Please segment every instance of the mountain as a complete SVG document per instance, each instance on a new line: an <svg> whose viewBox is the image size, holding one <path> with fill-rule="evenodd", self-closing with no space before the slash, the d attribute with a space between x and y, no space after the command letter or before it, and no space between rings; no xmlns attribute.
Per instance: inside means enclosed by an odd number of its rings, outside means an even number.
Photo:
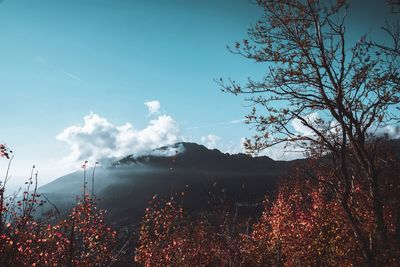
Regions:
<svg viewBox="0 0 400 267"><path fill-rule="evenodd" d="M210 150L203 146L193 143L178 143L171 146L166 146L152 151L147 155L136 156L130 155L115 162L109 167L96 169L95 178L95 193L98 199L98 205L107 210L107 219L114 224L121 225L126 225L140 221L150 199L155 195L162 197L168 197L185 192L183 205L189 212L198 213L208 209L217 202L224 202L250 209L256 207L257 211L261 211L261 207L256 205L261 203L266 193L275 189L277 179L288 171L293 162L281 161L275 161L267 157L253 157L243 154L230 155L222 153L216 149ZM83 171L78 171L61 177L46 185L39 188L39 192L44 194L62 213L75 204L77 195L82 195L83 179ZM90 193L92 174L89 168L87 173L88 189Z"/></svg>

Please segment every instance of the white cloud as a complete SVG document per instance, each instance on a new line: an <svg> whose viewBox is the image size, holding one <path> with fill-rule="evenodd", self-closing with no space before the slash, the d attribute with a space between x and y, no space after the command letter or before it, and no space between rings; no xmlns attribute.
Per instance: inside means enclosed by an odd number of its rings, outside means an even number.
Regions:
<svg viewBox="0 0 400 267"><path fill-rule="evenodd" d="M172 157L184 152L185 150L185 148L182 143L180 143L178 144L173 146L169 146L153 150L150 153L150 155L154 156L163 157Z"/></svg>
<svg viewBox="0 0 400 267"><path fill-rule="evenodd" d="M245 149L244 145L245 139L243 136L239 141L233 141L233 140L228 143L221 146L221 151L225 153L233 154L244 153L246 152Z"/></svg>
<svg viewBox="0 0 400 267"><path fill-rule="evenodd" d="M201 137L201 143L204 145L208 148L213 149L217 147L217 144L222 138L213 134L209 134L206 136Z"/></svg>
<svg viewBox="0 0 400 267"><path fill-rule="evenodd" d="M400 137L400 125L388 125L378 131L378 135L386 135L391 139L399 139Z"/></svg>
<svg viewBox="0 0 400 267"><path fill-rule="evenodd" d="M245 152L243 144L245 138L242 138L238 140L230 140L229 142L223 141L222 142L223 138L213 134L209 134L200 138L200 144L202 144L208 148L211 149L217 149L223 153L236 154Z"/></svg>
<svg viewBox="0 0 400 267"><path fill-rule="evenodd" d="M267 148L260 152L259 156L267 156L275 160L292 160L305 157L304 153L304 149L300 147L294 142L293 143L289 142L283 142L278 144L277 144ZM291 125L293 128L296 135L303 136L313 137L315 134L312 129L303 124L303 122L299 119L296 118L291 121ZM307 121L307 123L318 129L322 126L319 124L321 117L317 112L314 112L303 118ZM330 124L333 127L332 134L337 130L334 123Z"/></svg>
<svg viewBox="0 0 400 267"><path fill-rule="evenodd" d="M303 122L299 119L296 118L292 120L292 126L296 132L302 136L308 136L313 135L313 130L308 127L305 124L304 126ZM319 114L315 112L316 113L312 113L305 117L306 122L314 127L316 125L316 121L320 119L320 118Z"/></svg>
<svg viewBox="0 0 400 267"><path fill-rule="evenodd" d="M287 143L280 143L266 149L260 153L260 156L267 156L275 160L283 160L285 161L292 160L300 158L304 158L304 154L303 149L297 146L291 145Z"/></svg>
<svg viewBox="0 0 400 267"><path fill-rule="evenodd" d="M83 126L72 126L65 129L56 137L59 140L67 143L71 150L71 154L66 158L70 161L80 161L87 160L94 161L101 160L99 161L125 156L129 154L144 153L161 146L172 144L180 141L180 131L178 123L172 118L166 115L162 115L155 119L151 120L144 129L136 129L129 123L119 126L114 125L105 118L93 113L84 117L84 122Z"/></svg>
<svg viewBox="0 0 400 267"><path fill-rule="evenodd" d="M149 115L154 114L159 112L161 106L159 101L157 100L152 100L154 101L150 101L143 103L147 106Z"/></svg>
<svg viewBox="0 0 400 267"><path fill-rule="evenodd" d="M223 139L218 136L211 134L201 137L200 143L206 146L207 148L212 149L216 148L217 149L224 153L235 154L242 153L246 153L244 145L245 139L243 136L240 140L232 140L227 143L223 142ZM296 147L287 143L285 148L285 143L281 143L265 149L258 154L258 156L267 156L275 160L284 160L284 161L297 159L300 158L304 158L303 150L299 147Z"/></svg>

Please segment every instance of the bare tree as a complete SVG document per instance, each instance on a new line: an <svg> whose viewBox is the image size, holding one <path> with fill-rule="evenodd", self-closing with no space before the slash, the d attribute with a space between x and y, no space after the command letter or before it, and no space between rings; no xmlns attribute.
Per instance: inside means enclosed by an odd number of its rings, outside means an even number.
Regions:
<svg viewBox="0 0 400 267"><path fill-rule="evenodd" d="M391 7L391 12L396 13L400 13L400 9L399 11L400 5L400 1L398 0L389 0L387 1L388 3Z"/></svg>
<svg viewBox="0 0 400 267"><path fill-rule="evenodd" d="M268 71L259 82L249 78L247 84L240 84L232 80L226 82L222 78L218 81L225 92L248 95L248 99L254 106L252 112L246 117L246 122L255 126L257 133L252 139L246 140L245 146L249 152L258 152L278 143L293 144L301 147L310 155L329 155L336 178L327 185L332 187L341 203L364 255L367 264L374 266L385 237L385 231L382 206L382 197L379 190L380 175L377 163L380 159L375 152L380 139L375 137L375 133L384 127L398 122L400 118L399 110L400 79L398 54L367 41L365 36L352 46L348 44L345 21L349 8L346 1L288 0L258 0L257 4L264 9L264 16L248 32L249 39L236 44L230 51L256 61L267 63ZM368 187L373 204L374 229L369 237L361 231L358 216L352 212L350 206L352 180L354 171L360 172ZM290 123L294 121L300 122L310 132L306 134L298 134Z"/></svg>
<svg viewBox="0 0 400 267"><path fill-rule="evenodd" d="M387 1L391 8L391 12L386 19L385 25L380 28L387 34L392 43L387 44L373 40L369 41L368 43L373 46L377 47L387 52L400 57L400 24L399 20L400 8L400 0L391 0Z"/></svg>

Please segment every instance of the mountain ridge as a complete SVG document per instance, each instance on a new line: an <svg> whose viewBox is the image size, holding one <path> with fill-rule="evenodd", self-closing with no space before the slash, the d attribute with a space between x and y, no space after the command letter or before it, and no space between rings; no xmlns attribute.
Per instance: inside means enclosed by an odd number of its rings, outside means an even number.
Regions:
<svg viewBox="0 0 400 267"><path fill-rule="evenodd" d="M98 206L107 210L109 220L121 225L138 222L142 217L149 200L155 195L166 198L185 191L185 204L188 211L195 212L209 209L210 199L218 197L232 203L247 203L251 205L262 202L266 193L274 190L279 177L285 174L294 161L276 161L265 156L261 157L254 157L244 154L233 154L223 153L216 149L211 150L199 144L182 142L170 146L166 146L153 150L147 155L134 156L130 155L122 158L109 167L96 169L95 184L95 194L98 199ZM39 188L39 192L44 193L63 213L76 202L76 195L82 195L83 181L83 171L65 175ZM88 169L87 179L88 183L87 192L91 190L91 174ZM171 148L177 150L171 152Z"/></svg>
<svg viewBox="0 0 400 267"><path fill-rule="evenodd" d="M139 222L141 219L150 199L155 195L165 199L185 191L185 209L192 213L196 213L210 209L212 199L221 199L233 205L242 205L250 207L257 207L264 199L266 194L276 191L278 179L289 172L292 165L303 160L285 161L276 161L266 156L254 157L244 154L233 154L223 153L215 149L211 150L201 145L193 143L178 143L171 146L166 146L153 150L147 155L127 156L120 159L108 168L96 168L95 187L95 194L98 199L98 207L108 210L107 219L114 224L124 226ZM46 185L39 188L39 192L43 193L64 213L76 203L76 196L82 195L83 181L83 173L81 171L65 175ZM400 139L390 141L390 147L400 158ZM91 175L89 170L87 192L91 193ZM261 208L257 208L248 213L257 216L261 212Z"/></svg>

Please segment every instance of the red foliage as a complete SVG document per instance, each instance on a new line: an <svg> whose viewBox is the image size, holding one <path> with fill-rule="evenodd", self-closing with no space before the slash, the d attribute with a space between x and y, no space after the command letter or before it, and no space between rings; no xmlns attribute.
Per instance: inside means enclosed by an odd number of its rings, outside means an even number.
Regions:
<svg viewBox="0 0 400 267"><path fill-rule="evenodd" d="M94 263L104 265L111 262L113 258L113 250L116 243L116 232L104 224L103 212L98 210L90 201L86 203L79 203L72 209L67 218L52 225L36 220L32 218L26 219L17 215L12 223L7 223L4 233L0 238L0 252L2 256L0 262L5 266L54 266L59 265L63 266L67 265L72 266L90 266Z"/></svg>
<svg viewBox="0 0 400 267"><path fill-rule="evenodd" d="M8 151L10 150L3 144L0 144L0 157L6 157L7 159L11 158L9 157L9 153L12 153L12 151Z"/></svg>
<svg viewBox="0 0 400 267"><path fill-rule="evenodd" d="M101 265L106 265L113 260L113 253L116 242L116 232L109 227L104 222L104 213L102 210L98 210L91 200L86 198L86 201L77 204L71 211L67 219L60 222L57 225L62 233L67 237L67 241L64 245L69 247L66 259L68 264L77 265L84 265L88 266L94 263Z"/></svg>
<svg viewBox="0 0 400 267"><path fill-rule="evenodd" d="M162 201L154 197L145 213L144 219L140 234L139 245L137 249L135 260L145 266L223 266L228 264L230 259L229 251L221 238L207 220L201 218L191 219L185 214L181 206L175 203L172 198L170 201Z"/></svg>
<svg viewBox="0 0 400 267"><path fill-rule="evenodd" d="M274 202L265 201L265 210L259 222L254 225L253 230L243 248L247 256L254 259L252 265L283 265L287 266L302 265L312 266L321 264L331 266L365 265L366 261L362 251L360 242L364 239L369 241L370 246L376 246L375 251L380 251L376 262L381 266L396 266L400 255L398 239L398 225L399 197L396 193L400 188L395 165L388 166L382 180L381 189L384 194L383 208L385 216L386 236L384 243L374 243L373 237L374 225L372 203L371 198L366 186L361 183L362 179L354 178L348 205L351 213L357 220L357 225L361 230L361 236L357 236L345 211L341 200L326 183L333 178L327 170L320 168L316 169L317 179L308 177L307 171L302 167L297 168L293 173L282 182ZM308 169L316 166L309 162Z"/></svg>
<svg viewBox="0 0 400 267"><path fill-rule="evenodd" d="M372 265L365 253L365 245L369 245L374 263L379 266L396 266L400 257L400 198L398 193L400 189L399 170L398 160L383 146L377 153L377 169L379 173L379 191L381 207L384 219L384 230L385 240L379 240L375 234L377 228L374 214L376 210L367 183L355 164L350 165L351 181L345 180L322 158L306 160L305 164L296 166L288 177L282 180L273 201L267 198L264 202L264 211L260 219L249 228L249 223L242 225L236 213L232 216L228 208L193 216L188 215L173 197L167 202L154 197L146 210L141 228L134 261L145 266L296 266L300 265L313 266L321 265L332 266ZM73 208L66 217L50 224L34 218L35 209L44 203L36 192L36 185L32 194L30 188L33 181L31 176L21 200L11 199L4 200L4 183L1 188L0 231L0 266L78 266L107 265L117 260L113 251L116 244L116 233L104 223L104 212L96 208L94 201L87 196Z"/></svg>
<svg viewBox="0 0 400 267"><path fill-rule="evenodd" d="M286 266L303 265L311 266L323 264L330 266L358 264L362 260L351 231L347 225L339 205L336 201L327 201L325 195L319 190L314 190L313 186L299 179L286 182L281 185L275 201L271 204L265 202L265 211L259 222L255 224L250 238L249 247L251 254L256 255L257 265L262 265L266 259L273 257L274 264L282 264Z"/></svg>
<svg viewBox="0 0 400 267"><path fill-rule="evenodd" d="M5 182L1 184L0 191L1 206L0 213L0 266L80 266L107 265L113 261L113 250L116 243L116 233L104 223L104 212L97 209L92 199L87 198L82 202L77 203L65 218L54 222L54 218L35 218L36 209L44 203L36 192L37 173L33 182L33 174L26 183L27 187L19 201L16 195L8 199L4 198ZM1 145L2 155L7 156L5 147ZM35 185L33 191L29 190L31 185ZM52 223L45 222L52 219Z"/></svg>
<svg viewBox="0 0 400 267"><path fill-rule="evenodd" d="M396 266L400 255L399 243L400 223L399 213L400 209L400 198L398 194L400 187L397 170L399 170L398 161L386 152L379 155L382 162L378 168L381 172L380 189L385 226L385 241L380 243L374 236L375 226L373 201L367 184L356 169L352 170L352 178L349 198L342 198L345 191L343 183L329 166L320 158L316 160L309 160L303 165L299 165L281 182L274 201L265 200L263 213L260 219L252 225L250 233L238 225L229 224L234 216L220 212L222 220L192 218L184 213L181 206L172 201L164 202L154 198L146 211L140 235L139 246L137 250L136 260L146 266L187 266L192 264L196 266L297 266L301 265L310 266L350 266L355 265L360 266L370 264L364 254L362 242L367 241L371 251L380 253L374 255L374 261L379 266Z"/></svg>

